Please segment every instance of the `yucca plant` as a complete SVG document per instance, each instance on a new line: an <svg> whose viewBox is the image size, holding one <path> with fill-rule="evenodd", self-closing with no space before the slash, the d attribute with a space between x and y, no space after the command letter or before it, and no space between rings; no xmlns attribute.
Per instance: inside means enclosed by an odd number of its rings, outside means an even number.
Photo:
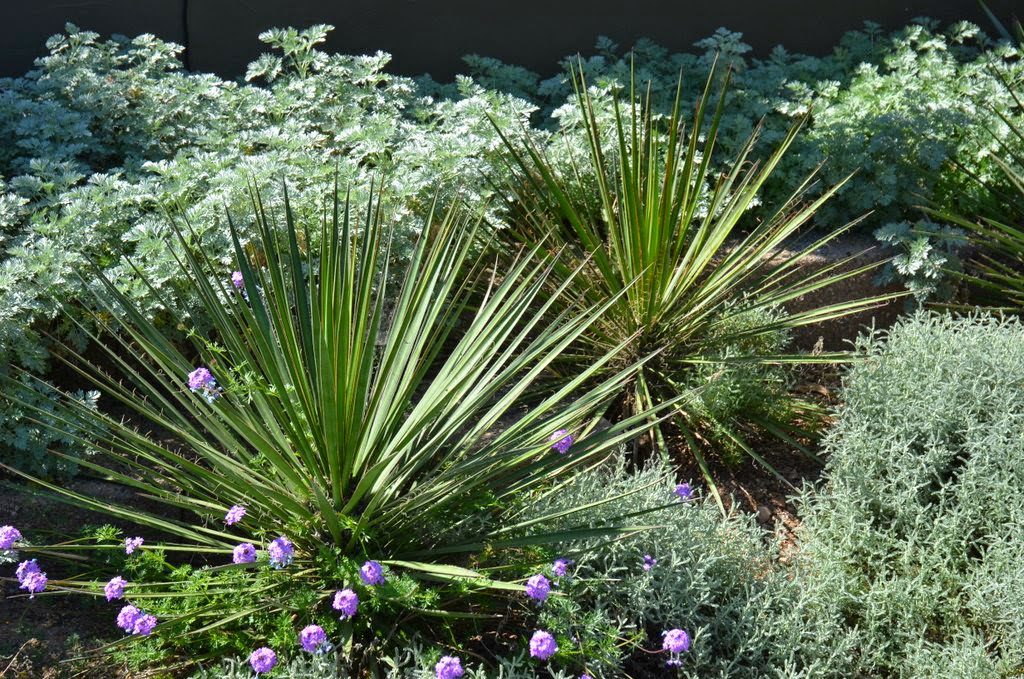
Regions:
<svg viewBox="0 0 1024 679"><path fill-rule="evenodd" d="M569 163L555 163L528 138L499 129L508 151L512 180L505 184L510 226L497 232L519 244L548 243L567 252L555 267L571 294L559 294L556 310L567 298L587 304L609 304L608 310L568 351L569 375L623 342L627 348L615 355L625 365L658 349L658 355L633 375L614 406L619 417L632 418L657 404L684 397L666 426L651 427L654 441L664 452L667 433L679 434L715 491L705 456L708 448L729 449L740 459L745 454L768 466L750 443L751 437L769 433L811 453L798 442L820 421L821 412L811 404L788 394L781 364L846 360L844 353L795 353L785 350L787 330L866 310L886 302L892 295L858 299L787 313L786 304L864 273L879 264L850 267L856 255L810 271L802 267L809 256L853 225L847 225L792 251L794 236L842 185L829 188L808 200L813 175L766 219L743 232L742 219L800 130L799 122L764 160L753 160L757 129L738 156L719 174L714 142L726 103L728 76L713 71L699 96L691 125L687 129L681 108L682 78L670 116L655 113L649 92L641 101L632 82L626 97L613 96L611 117L601 113L580 69L572 73L587 151ZM578 187L597 184L593 201ZM603 369L614 370L615 360Z"/></svg>
<svg viewBox="0 0 1024 679"><path fill-rule="evenodd" d="M269 217L254 191L255 238L243 244L241 230L230 224L238 270L229 279L223 263L210 261L188 224L177 225L181 268L192 279L211 331L191 334L195 346L180 351L100 273L95 322L106 331L91 338L106 354L99 365L65 347L67 363L132 420L81 407L64 421L69 428L83 418L90 423L98 458L79 462L92 473L135 490L147 508L108 501L28 477L66 501L136 527L128 535L104 528L87 538L23 549L41 562L94 557L79 575L49 582L48 589L102 596L104 579L119 573L130 581L124 596L160 620L150 643L189 649L194 660L204 651L237 652L268 641L290 652L303 625L317 623L343 651L360 641L364 649L408 633L422 617L444 623L425 630L436 637L452 623L500 618L547 545L573 538L573 531L539 535L507 510L535 492L540 496L575 467L596 464L636 433L647 413L597 430L597 414L636 372L639 364L613 369L614 348L555 391L538 392L533 385L565 348L579 341L616 300L555 309L559 295L544 296L555 261L533 249L522 253L502 275L472 263L479 222L454 210L430 216L399 287L390 288L384 211L378 198L355 217L347 201L326 202L323 223L312 230L296 224L286 197L283 226ZM348 587L360 598L358 612L339 621L330 596ZM619 535L643 526L581 527L579 535Z"/></svg>

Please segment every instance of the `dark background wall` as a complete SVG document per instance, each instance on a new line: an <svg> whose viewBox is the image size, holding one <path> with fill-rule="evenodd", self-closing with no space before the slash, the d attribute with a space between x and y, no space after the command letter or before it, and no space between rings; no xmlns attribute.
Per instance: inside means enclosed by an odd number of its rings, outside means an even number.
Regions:
<svg viewBox="0 0 1024 679"><path fill-rule="evenodd" d="M444 79L461 70L461 55L477 53L524 65L543 74L555 71L558 58L593 47L597 35L607 35L626 47L640 37L649 37L677 51L690 50L694 41L707 36L720 26L741 32L760 55L780 42L792 51L819 54L829 51L842 33L870 20L895 28L918 16L936 17L946 23L968 18L990 31L992 25L975 0L865 0L848 2L797 0L522 0L512 3L471 0L0 0L0 75L20 75L30 68L33 59L45 53L44 40L69 21L102 34L120 33L132 36L146 32L187 46L186 62L191 69L234 77L244 72L246 64L263 50L256 35L270 26L306 26L317 22L335 25L327 49L351 54L384 50L394 55L393 71L410 74L427 72ZM1018 0L988 0L988 5L1005 24L1020 8Z"/></svg>

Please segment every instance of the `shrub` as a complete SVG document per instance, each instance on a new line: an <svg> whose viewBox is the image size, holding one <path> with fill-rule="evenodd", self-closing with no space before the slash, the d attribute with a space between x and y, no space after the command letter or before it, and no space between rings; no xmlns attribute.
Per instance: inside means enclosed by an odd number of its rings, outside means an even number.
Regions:
<svg viewBox="0 0 1024 679"><path fill-rule="evenodd" d="M257 234L248 242L228 221L238 272L207 256L204 238L180 226L181 278L192 280L211 329L189 332L189 352L179 351L129 298L101 277L111 302L96 298L110 320L92 319L103 330L104 366L86 362L68 346L68 364L136 417L126 422L72 401L67 405L74 417L96 425L99 457L80 463L145 495L159 510L96 499L45 481L34 479L66 501L141 527L146 543L140 546L109 528L65 546L108 560L96 565L132 582L126 597L161 621L159 627L129 652L134 663L161 661L168 652L234 654L267 642L287 656L296 645L296 627L318 622L345 654L373 656L378 632L401 642L417 630L416 620L433 620L419 630L457 646L462 619L475 627L500 617L506 600L523 587L490 572L496 560L530 563L530 548L567 536L516 538L522 524L504 521L511 500L553 482L578 465L593 463L633 434L647 414L596 432L594 414L636 370L634 365L584 388L613 356L609 355L552 394L535 394L536 377L604 312L602 304L565 314L554 322L530 313L552 267L535 251L524 255L502 276L469 264L477 224L454 211L430 217L397 289L388 284L384 208L374 200L359 219L355 203L324 202L316 246L309 225L297 222L286 198L283 226L269 221L258 194L253 196ZM332 593L348 586L361 598L357 615L341 620L330 610ZM62 590L101 596L103 584L92 569L61 581ZM61 546L24 547L43 561L60 557ZM573 440L570 455L553 452L552 437ZM59 416L52 430L74 437ZM613 536L627 527L606 526L595 532ZM476 295L481 281L489 282L485 296ZM123 549L131 558L112 558Z"/></svg>
<svg viewBox="0 0 1024 679"><path fill-rule="evenodd" d="M581 116L565 74L545 80L520 68L477 56L468 60L471 73L445 85L386 74L388 55L328 55L319 49L328 26L270 30L261 35L271 51L251 64L244 83L184 71L178 57L181 47L147 35L106 40L70 25L47 42L50 53L22 78L0 79L0 136L9 140L0 154L0 359L48 375L51 333L66 341L76 326L62 322L56 299L74 305L90 304L93 282L78 279L86 261L99 262L112 280L172 336L179 318L202 324L186 281L177 280L164 211L181 209L208 239L211 257L227 262L232 258L221 215L224 204L237 213L247 208L249 180L263 186L287 177L300 214L337 171L343 185L368 186L370 178L387 182L397 231L392 253L400 263L410 252L423 213L440 187L443 203L463 201L487 212L491 222L505 221L486 175L502 182L501 141L486 116L496 116L507 129L533 120L540 124L529 132L554 165L571 173L571 153L587 149ZM584 65L605 101L628 84L634 63L637 83L650 83L656 109L670 109L680 69L685 72L684 108L696 102L715 55L735 72L718 131L725 158L735 158L762 117L761 142L750 157L766 157L784 138L794 119L815 105L803 133L762 186L764 204L779 205L823 158L829 184L861 169L819 213L819 222L832 227L874 208L869 225L918 218L910 209L929 196L947 208L978 192L964 172L948 172L944 160L954 157L975 175L992 178L1001 172L992 158L1011 132L992 111L1016 111L988 64L998 62L1011 82L1022 78L1016 46L993 42L973 26L958 23L942 33L926 21L886 35L874 25L846 35L832 55L821 59L775 50L767 60L753 59L739 34L723 30L697 44L697 54L675 54L642 40L626 55L605 39ZM572 188L577 199L595 200L596 178L586 175ZM263 194L269 208L281 209L282 195L273 187ZM606 139L613 126L610 106L598 111ZM154 286L150 291L123 258L125 253ZM572 143L548 143L556 128ZM0 400L0 414L16 414L9 401ZM161 296L179 308L165 309Z"/></svg>
<svg viewBox="0 0 1024 679"><path fill-rule="evenodd" d="M1009 676L1024 666L1024 650L1019 642L1024 616L1023 542L1019 539L1024 520L1024 422L1020 415L1024 401L1024 329L1019 322L982 316L964 318L923 314L899 323L883 337L862 338L859 348L865 356L844 381L845 404L826 442L828 488L803 503L804 527L799 573L801 586L818 605L806 610L809 625L839 623L856 640L843 675L923 677L954 673L958 676Z"/></svg>
<svg viewBox="0 0 1024 679"><path fill-rule="evenodd" d="M927 302L946 302L952 299L955 291L952 277L961 270L962 265L959 253L968 242L964 230L924 219L912 224L905 222L887 224L875 232L875 237L893 251L893 255L879 274L875 282L881 285L902 282L913 296L913 300L908 300L908 306L921 305Z"/></svg>
<svg viewBox="0 0 1024 679"><path fill-rule="evenodd" d="M1014 108L991 108L1002 124L990 131L997 140L1006 129L1010 134L1000 145L999 153L992 158L999 171L993 176L984 177L971 173L968 167L960 165L976 182L980 194L970 210L930 210L935 217L959 225L967 230L977 251L966 272L956 268L947 273L970 285L974 301L1017 314L1024 312L1024 101L1022 95L1024 88L1020 80L1014 80L1012 73L993 68L993 72L1000 80L1014 104ZM1018 45L1024 45L1024 27L1017 24Z"/></svg>
<svg viewBox="0 0 1024 679"><path fill-rule="evenodd" d="M765 60L753 57L741 34L723 29L696 43L697 53L674 53L644 38L626 52L606 37L598 40L594 54L584 57L583 69L596 87L626 89L632 79L650 89L657 110L670 113L680 72L684 73L684 109L691 109L699 99L703 82L715 61L733 71L732 86L718 137L727 157L737 156L758 124L763 124L761 155L765 158L797 119L810 113L804 132L764 186L764 203L773 205L786 197L822 162L825 185L836 185L854 171L856 175L817 213L817 223L829 228L871 211L862 226L873 229L890 222L918 218L917 207L927 198L946 206L961 205L977 191L972 181L947 163L955 158L976 174L990 178L1000 172L991 157L1011 135L996 112L1014 110L1014 102L989 68L995 62L1013 82L1024 78L1019 46L1007 41L994 41L973 24L958 21L941 31L935 20L920 19L887 35L879 25L866 21L863 29L846 33L827 57L793 54L778 45ZM474 54L466 60L471 76L488 87L515 93L537 103L544 114L541 124L554 127L559 119L551 115L573 98L573 86L567 73L578 57L564 58L562 72L549 79Z"/></svg>
<svg viewBox="0 0 1024 679"><path fill-rule="evenodd" d="M575 84L588 146L570 168L557 168L529 138L514 141L503 133L514 167L509 225L499 235L529 245L544 243L567 254L559 273L573 279L567 299L610 305L607 312L569 355L568 373L610 350L623 348L630 361L653 354L615 404L612 415L631 417L653 405L686 395L671 420L714 488L705 460L707 448L720 447L733 458L745 455L767 465L749 442L752 432L772 434L790 443L814 428L815 407L788 394L780 362L842 360L839 354L804 356L785 352L787 330L873 307L887 297L852 300L787 315L785 303L855 276L871 267L843 270L844 261L809 274L798 269L805 257L841 233L841 229L791 253L782 249L839 187L832 188L814 200L805 200L810 177L788 199L773 207L774 215L744 234L737 226L797 136L797 125L762 164L749 162L756 135L716 180L712 175L719 123L724 112L727 86L712 75L687 129L678 98L670 118L658 120L649 97L644 100L612 98L612 123L603 124L581 73ZM596 177L598 204L580 198L574 188L580 175ZM653 436L664 452L664 431L652 426Z"/></svg>
<svg viewBox="0 0 1024 679"><path fill-rule="evenodd" d="M4 380L5 393L9 406L0 412L0 450L4 454L0 459L31 474L58 478L72 476L77 470L76 458L91 455L90 446L85 443L93 433L79 418L62 422L67 416L59 406L60 393L47 385L24 376L19 379ZM100 397L97 391L78 391L70 395L86 407L95 408ZM54 427L62 423L63 433L56 433Z"/></svg>

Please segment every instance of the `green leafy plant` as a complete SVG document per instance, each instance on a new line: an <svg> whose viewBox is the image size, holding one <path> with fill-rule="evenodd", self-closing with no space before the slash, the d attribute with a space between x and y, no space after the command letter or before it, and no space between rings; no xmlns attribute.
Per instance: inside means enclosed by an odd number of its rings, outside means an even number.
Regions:
<svg viewBox="0 0 1024 679"><path fill-rule="evenodd" d="M436 679L435 666L439 658L436 648L415 640L404 646L387 652L376 669L376 676L392 679ZM509 658L500 657L492 659L493 669L483 663L464 664L464 679L535 679L540 676L550 679L571 679L575 676L564 671L549 667L540 672L524 654ZM296 658L276 672L290 679L354 679L363 675L349 668L343 658L325 655L306 658ZM218 667L199 672L191 679L252 679L252 669L244 659L226 659Z"/></svg>
<svg viewBox="0 0 1024 679"><path fill-rule="evenodd" d="M973 301L1014 313L1024 312L1024 122L1024 102L1019 94L1020 80L1014 80L1012 73L999 71L993 65L993 73L1003 85L1012 102L1012 107L991 107L1002 124L1000 129L992 129L993 138L1000 139L999 152L991 158L999 170L994 176L982 177L960 163L959 168L973 178L980 188L980 197L970 213L933 208L929 211L939 219L945 220L966 229L977 252L966 271L955 270L951 273L971 286ZM1017 24L1018 44L1024 45L1024 28Z"/></svg>
<svg viewBox="0 0 1024 679"><path fill-rule="evenodd" d="M626 345L620 359L628 363L655 351L657 355L642 366L615 403L616 416L631 418L655 405L685 396L670 419L713 486L704 451L717 446L731 448L768 466L748 441L751 434L769 433L792 443L814 426L818 413L813 405L787 394L784 377L771 371L781 363L841 360L838 354L805 355L786 353L780 332L870 308L889 297L852 300L790 314L783 309L786 303L859 274L875 265L850 269L846 259L810 273L799 268L805 257L843 232L842 228L793 252L782 249L816 211L840 188L834 186L812 201L804 202L809 178L763 222L744 234L737 227L801 128L795 125L764 163L751 162L756 132L726 172L716 177L712 171L717 134L726 106L727 78L710 77L688 128L683 119L679 85L671 115L663 120L653 110L650 94L640 103L631 87L625 105L612 96L612 124L605 127L581 72L574 79L588 145L567 169L556 167L528 137L517 139L502 132L514 170L506 236L528 244L550 241L566 253L558 266L574 299L610 307L569 353L569 375L615 347ZM714 398L732 393L717 387L753 365L770 372L752 381L763 388L757 397L732 399L734 407L722 407ZM584 198L573 188L581 176L596 177L598 204ZM665 429L651 428L662 450Z"/></svg>
<svg viewBox="0 0 1024 679"><path fill-rule="evenodd" d="M914 223L902 222L888 224L875 231L874 237L896 253L875 279L878 284L885 285L896 282L903 283L914 297L907 301L908 306L920 305L926 302L949 302L954 294L953 277L963 268L959 254L967 244L966 233L960 229L925 219Z"/></svg>
<svg viewBox="0 0 1024 679"><path fill-rule="evenodd" d="M533 316L536 302L551 309L558 296L540 299L555 263L533 249L501 274L468 264L479 222L453 210L431 215L397 289L389 283L385 212L379 200L366 203L363 217L352 216L350 202L325 201L318 238L296 221L286 196L283 226L274 224L256 194L253 207L256 236L243 245L244 231L230 226L238 274L206 256L201 238L186 226L179 227L182 274L192 279L211 329L191 334L192 348L182 351L102 274L95 324L105 332L95 338L115 376L67 347L67 364L136 418L130 422L69 402L74 417L96 425L97 458L79 461L83 467L137 491L160 510L100 500L22 473L69 502L141 527L148 540L121 570L134 584L126 596L161 618L161 626L136 656L150 663L175 646L200 656L205 634L226 650L263 640L293 648L297 628L317 620L344 652L413 633L416 619L433 618L446 625L500 618L505 600L522 592L522 586L502 577L515 558L531 559L526 547L567 538L566 532L522 537L530 522L502 522L511 499L550 484L575 467L596 462L636 433L647 412L598 431L597 414L639 368L630 364L594 381L617 356L614 350L554 392L538 393L535 382L557 356L596 323L615 300ZM233 548L241 543L264 544L285 535L295 548L295 566L271 570L262 552L258 561L231 564ZM91 541L26 548L43 561L77 551L109 556L125 547L105 534ZM358 589L361 613L338 625L329 595L343 587ZM387 569L386 585L360 585L359 564L376 559ZM100 594L94 571L59 581L61 590ZM248 509L243 519L227 528L224 512L236 504ZM576 439L568 455L552 449L551 435ZM612 536L638 527L610 525L582 532ZM50 426L75 439L71 415Z"/></svg>
<svg viewBox="0 0 1024 679"><path fill-rule="evenodd" d="M91 446L83 443L92 433L81 421L77 427L60 406L58 391L29 377L22 376L21 379L4 379L6 401L0 409L0 450L4 450L4 457L16 467L37 475L58 478L68 478L77 471L76 458L91 454ZM84 392L78 391L70 395L86 407L95 408L99 397L98 391ZM54 426L59 420L64 433L55 432ZM55 450L63 454L59 457L49 453Z"/></svg>

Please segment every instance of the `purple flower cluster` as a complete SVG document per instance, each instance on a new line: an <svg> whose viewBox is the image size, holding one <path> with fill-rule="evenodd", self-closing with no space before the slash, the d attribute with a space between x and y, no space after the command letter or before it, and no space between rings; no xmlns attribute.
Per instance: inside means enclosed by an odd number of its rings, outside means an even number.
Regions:
<svg viewBox="0 0 1024 679"><path fill-rule="evenodd" d="M0 527L0 550L8 550L12 548L15 542L21 540L23 536L18 529L13 526L5 525Z"/></svg>
<svg viewBox="0 0 1024 679"><path fill-rule="evenodd" d="M244 288L245 283L243 275L241 271L234 271L231 275L231 283L236 289L241 290Z"/></svg>
<svg viewBox="0 0 1024 679"><path fill-rule="evenodd" d="M286 567L291 564L294 558L294 547L292 542L285 536L280 536L274 540L268 545L267 550L271 566L278 569Z"/></svg>
<svg viewBox="0 0 1024 679"><path fill-rule="evenodd" d="M359 603L359 599L356 593L351 589L347 588L337 592L336 591L333 602L332 607L341 613L341 619L346 619L355 616Z"/></svg>
<svg viewBox="0 0 1024 679"><path fill-rule="evenodd" d="M300 631L299 636L300 644L305 651L312 653L320 653L328 651L330 648L325 631L319 625L309 625Z"/></svg>
<svg viewBox="0 0 1024 679"><path fill-rule="evenodd" d="M686 502L690 501L693 497L693 490L689 483L677 484L673 492L681 501Z"/></svg>
<svg viewBox="0 0 1024 679"><path fill-rule="evenodd" d="M242 543L233 548L233 564L243 564L256 562L256 549L252 543Z"/></svg>
<svg viewBox="0 0 1024 679"><path fill-rule="evenodd" d="M645 572L650 570L656 565L657 561L655 558L648 554L643 555L643 562L642 567Z"/></svg>
<svg viewBox="0 0 1024 679"><path fill-rule="evenodd" d="M16 570L16 577L20 582L30 573L35 572L39 572L40 570L36 559L21 561Z"/></svg>
<svg viewBox="0 0 1024 679"><path fill-rule="evenodd" d="M443 656L435 666L436 679L457 679L463 676L464 672L462 667L460 658L453 656Z"/></svg>
<svg viewBox="0 0 1024 679"><path fill-rule="evenodd" d="M104 590L105 595L108 602L117 599L123 598L125 589L128 583L122 576L117 576L113 578L105 585Z"/></svg>
<svg viewBox="0 0 1024 679"><path fill-rule="evenodd" d="M277 665L277 657L275 652L271 648L263 647L253 651L249 657L249 663L257 675L270 672Z"/></svg>
<svg viewBox="0 0 1024 679"><path fill-rule="evenodd" d="M564 577L567 573L568 567L574 562L563 558L559 558L554 561L552 565L552 572L557 577Z"/></svg>
<svg viewBox="0 0 1024 679"><path fill-rule="evenodd" d="M663 640L663 650L670 654L670 659L665 663L670 666L680 666L682 662L678 654L689 651L691 643L691 639L688 633L684 630L677 628L662 632Z"/></svg>
<svg viewBox="0 0 1024 679"><path fill-rule="evenodd" d="M245 507L241 505L232 505L227 512L224 518L224 521L227 526L231 526L241 521L247 512Z"/></svg>
<svg viewBox="0 0 1024 679"><path fill-rule="evenodd" d="M158 624L157 617L146 613L133 605L125 605L118 614L116 620L117 626L124 631L133 635L148 636Z"/></svg>
<svg viewBox="0 0 1024 679"><path fill-rule="evenodd" d="M144 538L140 537L131 537L124 540L125 553L129 555L144 544Z"/></svg>
<svg viewBox="0 0 1024 679"><path fill-rule="evenodd" d="M212 388L216 386L216 381L211 372L206 367L198 367L188 374L188 385L190 390L194 392L204 389Z"/></svg>
<svg viewBox="0 0 1024 679"><path fill-rule="evenodd" d="M221 391L215 379L210 371L204 367L198 367L188 374L188 387L194 393L200 394L207 402L212 404L220 395Z"/></svg>
<svg viewBox="0 0 1024 679"><path fill-rule="evenodd" d="M565 454L570 448L574 440L567 430L563 429L559 429L552 434L548 440L554 442L551 447L560 454Z"/></svg>
<svg viewBox="0 0 1024 679"><path fill-rule="evenodd" d="M532 636L529 643L530 655L541 660L546 660L555 654L558 650L558 646L553 636L549 633L542 630L537 630Z"/></svg>
<svg viewBox="0 0 1024 679"><path fill-rule="evenodd" d="M134 634L144 636L148 636L158 624L157 618L150 614L142 614L135 622L132 632Z"/></svg>
<svg viewBox="0 0 1024 679"><path fill-rule="evenodd" d="M550 582L543 574L536 574L528 579L525 586L527 596L535 601L542 602L548 597L550 590Z"/></svg>
<svg viewBox="0 0 1024 679"><path fill-rule="evenodd" d="M32 599L35 594L44 591L48 583L48 579L46 573L41 571L36 560L32 559L20 563L16 570L16 577L19 582L19 588L27 591Z"/></svg>
<svg viewBox="0 0 1024 679"><path fill-rule="evenodd" d="M385 583L385 579L382 567L379 562L370 560L364 563L360 569L359 576L363 583L369 586L377 585L381 585Z"/></svg>

